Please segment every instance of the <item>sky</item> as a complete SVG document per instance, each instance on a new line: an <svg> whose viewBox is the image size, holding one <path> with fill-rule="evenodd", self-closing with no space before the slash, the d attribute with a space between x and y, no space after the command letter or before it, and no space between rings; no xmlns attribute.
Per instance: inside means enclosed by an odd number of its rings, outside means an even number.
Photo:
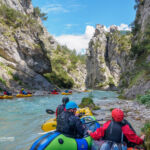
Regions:
<svg viewBox="0 0 150 150"><path fill-rule="evenodd" d="M78 53L86 52L85 51L85 49L88 48L88 43L89 41L92 37L94 33L96 24L100 24L106 26L106 29L109 29L109 26L114 25L118 26L119 30L130 30L130 29L129 25L134 21L135 17L135 13L136 13L134 9L135 0L32 0L32 3L34 7L38 7L42 10L40 11L47 13L48 18L47 21L43 21L44 26L45 26L50 34L54 36L54 37L59 43L63 45L67 45L69 49L76 49Z"/></svg>

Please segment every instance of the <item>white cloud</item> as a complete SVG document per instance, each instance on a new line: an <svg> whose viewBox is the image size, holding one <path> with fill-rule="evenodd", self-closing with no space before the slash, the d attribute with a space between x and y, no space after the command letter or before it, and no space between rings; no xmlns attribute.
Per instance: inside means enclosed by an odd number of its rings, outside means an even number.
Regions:
<svg viewBox="0 0 150 150"><path fill-rule="evenodd" d="M118 30L131 31L131 28L126 24L120 24L122 25L116 27L118 27Z"/></svg>
<svg viewBox="0 0 150 150"><path fill-rule="evenodd" d="M60 12L66 13L70 11L64 8L63 7L61 4L50 4L48 5L47 5L41 8L41 11L45 13L54 12L56 13L57 11L57 13Z"/></svg>
<svg viewBox="0 0 150 150"><path fill-rule="evenodd" d="M85 33L80 35L65 35L55 36L55 39L62 45L66 45L68 48L74 50L72 49L76 49L77 53L82 53L86 51L84 50L88 48L88 44L93 35L94 35L95 29L93 26L87 25L86 28ZM119 30L131 31L131 29L128 25L124 24L119 25L121 26L116 26L118 27L118 31ZM108 27L104 26L104 28L108 33L110 28L111 27ZM71 24L67 24L66 27L70 27L69 28L73 26Z"/></svg>
<svg viewBox="0 0 150 150"><path fill-rule="evenodd" d="M124 30L122 31L131 31L131 27L130 27L126 24L122 24L119 26L117 26L118 30L120 31ZM110 30L110 26L108 27L104 26L105 31L109 32ZM116 26L115 24L114 26Z"/></svg>
<svg viewBox="0 0 150 150"><path fill-rule="evenodd" d="M88 48L88 44L93 35L95 31L95 28L92 26L86 26L86 29L85 34L79 35L66 35L56 36L55 38L61 45L65 45L70 49L76 49L77 53L81 53L82 52L87 48Z"/></svg>

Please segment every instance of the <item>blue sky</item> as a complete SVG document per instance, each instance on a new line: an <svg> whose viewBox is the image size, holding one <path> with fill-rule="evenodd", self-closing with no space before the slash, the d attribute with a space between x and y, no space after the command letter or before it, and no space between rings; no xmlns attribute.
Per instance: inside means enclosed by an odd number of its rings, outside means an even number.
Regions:
<svg viewBox="0 0 150 150"><path fill-rule="evenodd" d="M78 37L81 35L83 36L87 31L91 32L93 31L92 27L94 28L96 24L102 24L108 27L112 25L120 26L121 24L125 24L128 25L134 21L135 15L134 4L135 4L134 0L32 0L32 3L34 7L38 6L42 11L47 13L48 15L48 20L43 22L43 23L49 32L57 38L55 39L61 40L58 38L62 37L64 40L64 36L66 36L70 39L69 35ZM126 28L128 28L127 25ZM88 31L87 29L88 26Z"/></svg>

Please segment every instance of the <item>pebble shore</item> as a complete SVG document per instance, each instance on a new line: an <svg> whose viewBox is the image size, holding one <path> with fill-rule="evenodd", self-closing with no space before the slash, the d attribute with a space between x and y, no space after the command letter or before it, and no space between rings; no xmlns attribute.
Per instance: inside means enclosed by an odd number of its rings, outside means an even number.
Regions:
<svg viewBox="0 0 150 150"><path fill-rule="evenodd" d="M99 122L102 124L108 120L112 119L111 118L111 110L114 108L119 108L123 110L125 115L125 119L129 121L135 130L136 130L137 134L139 134L141 133L141 129L144 125L146 121L150 121L150 108L146 108L146 106L144 105L142 105L135 101L123 100L116 100L112 101L108 100L102 100L96 105L100 106L101 109L99 110L93 111L98 115L94 116L98 119L104 118L105 121Z"/></svg>

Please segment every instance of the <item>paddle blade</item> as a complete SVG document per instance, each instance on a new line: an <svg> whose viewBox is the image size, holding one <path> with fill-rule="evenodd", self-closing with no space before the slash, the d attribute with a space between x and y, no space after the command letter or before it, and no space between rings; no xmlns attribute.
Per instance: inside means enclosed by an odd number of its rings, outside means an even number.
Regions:
<svg viewBox="0 0 150 150"><path fill-rule="evenodd" d="M54 114L55 112L54 111L50 109L46 109L46 112L49 114Z"/></svg>

